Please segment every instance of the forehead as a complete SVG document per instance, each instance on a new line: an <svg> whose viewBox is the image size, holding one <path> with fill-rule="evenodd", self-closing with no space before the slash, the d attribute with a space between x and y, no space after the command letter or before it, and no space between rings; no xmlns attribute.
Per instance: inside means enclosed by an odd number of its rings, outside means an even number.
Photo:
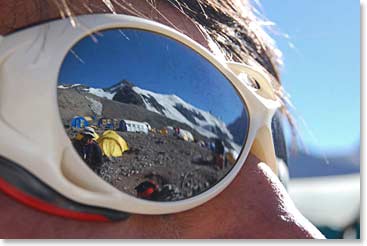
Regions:
<svg viewBox="0 0 367 246"><path fill-rule="evenodd" d="M16 1L10 0L0 0L0 7L1 11L0 20L0 35L5 35L27 27L51 20L67 17L71 15L76 17L76 22L79 15L98 13L108 13L125 14L137 16L153 20L172 27L187 35L204 46L208 47L206 39L202 33L192 20L166 0L147 1L143 0L138 1L134 0L115 1L103 0L60 1L40 0L20 0Z"/></svg>

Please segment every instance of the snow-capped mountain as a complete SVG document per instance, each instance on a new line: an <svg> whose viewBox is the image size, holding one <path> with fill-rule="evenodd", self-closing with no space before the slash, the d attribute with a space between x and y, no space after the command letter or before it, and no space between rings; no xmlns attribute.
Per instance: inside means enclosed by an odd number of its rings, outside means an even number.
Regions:
<svg viewBox="0 0 367 246"><path fill-rule="evenodd" d="M167 95L155 93L147 90L142 89L138 87L133 87L132 89L141 96L144 102L146 108L151 111L161 114L167 117L186 124L190 126L201 134L207 137L225 137L231 140L234 138L227 128L224 122L220 120L208 112L197 108L175 95Z"/></svg>
<svg viewBox="0 0 367 246"><path fill-rule="evenodd" d="M132 104L143 107L148 110L159 114L166 117L185 124L196 130L200 134L208 138L223 138L230 142L235 150L239 151L240 147L234 143L232 135L225 123L207 111L197 108L176 95L161 94L140 88L125 80L108 88L94 88L78 84L67 85L61 84L57 87L60 89L68 89L72 88L82 92L89 93L99 97L128 104Z"/></svg>
<svg viewBox="0 0 367 246"><path fill-rule="evenodd" d="M94 88L90 87L80 84L76 83L78 84L59 84L57 88L60 89L75 89L79 91L89 93L95 95L99 97L106 98L112 100L114 95L116 94L116 92L112 90L111 91L107 90L111 88L106 89L98 88Z"/></svg>

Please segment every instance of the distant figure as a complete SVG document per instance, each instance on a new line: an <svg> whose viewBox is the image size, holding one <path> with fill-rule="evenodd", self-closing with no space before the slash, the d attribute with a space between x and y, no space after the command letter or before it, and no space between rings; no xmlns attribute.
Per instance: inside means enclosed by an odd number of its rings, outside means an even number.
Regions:
<svg viewBox="0 0 367 246"><path fill-rule="evenodd" d="M81 133L83 137L80 139L74 139L73 141L73 145L76 150L80 156L94 172L98 171L102 164L102 152L98 144L94 139L95 135L94 129L92 128L88 128L90 129L84 129Z"/></svg>
<svg viewBox="0 0 367 246"><path fill-rule="evenodd" d="M219 169L223 169L224 165L224 151L225 153L224 145L222 141L222 140L218 139L215 139L215 145L214 150L215 156L214 160L215 162L215 166L219 168Z"/></svg>
<svg viewBox="0 0 367 246"><path fill-rule="evenodd" d="M200 141L197 141L197 143L200 147L205 148L206 147L206 143L202 140L198 140Z"/></svg>
<svg viewBox="0 0 367 246"><path fill-rule="evenodd" d="M159 192L158 185L153 182L154 181L149 180L141 183L137 186L136 185L135 189L137 192L137 197L140 198L148 200L153 200L158 201L159 199Z"/></svg>
<svg viewBox="0 0 367 246"><path fill-rule="evenodd" d="M157 201L167 201L178 200L181 194L180 193L176 186L171 184L165 184L160 188L154 181L150 180L142 182L134 189L137 191L137 197L140 198L148 200Z"/></svg>
<svg viewBox="0 0 367 246"><path fill-rule="evenodd" d="M177 136L179 136L180 132L180 128L176 127L174 129L176 137Z"/></svg>
<svg viewBox="0 0 367 246"><path fill-rule="evenodd" d="M209 150L212 150L210 151L215 152L215 142L211 141L210 141L208 145Z"/></svg>

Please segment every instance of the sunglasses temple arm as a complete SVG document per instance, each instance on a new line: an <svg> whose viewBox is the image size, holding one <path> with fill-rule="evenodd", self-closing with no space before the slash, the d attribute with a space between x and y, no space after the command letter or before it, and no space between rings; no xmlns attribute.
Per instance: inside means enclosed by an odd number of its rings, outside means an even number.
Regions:
<svg viewBox="0 0 367 246"><path fill-rule="evenodd" d="M265 127L260 128L258 131L252 146L250 152L254 155L261 161L267 164L272 170L275 174L278 174L278 171L276 159L275 150L273 142L273 138L269 127L263 126Z"/></svg>

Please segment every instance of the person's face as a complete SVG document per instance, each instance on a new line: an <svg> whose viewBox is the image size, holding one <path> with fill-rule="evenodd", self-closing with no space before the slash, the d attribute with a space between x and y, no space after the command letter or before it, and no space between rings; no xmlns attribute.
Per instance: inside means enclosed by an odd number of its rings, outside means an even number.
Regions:
<svg viewBox="0 0 367 246"><path fill-rule="evenodd" d="M93 138L89 136L86 138L86 144L91 144L93 142Z"/></svg>
<svg viewBox="0 0 367 246"><path fill-rule="evenodd" d="M125 221L114 223L101 223L83 222L56 217L34 210L12 200L1 193L0 198L1 209L0 234L3 238L15 237L38 238L86 238L90 237L95 238L315 238L323 237L298 211L294 206L287 193L277 178L268 166L260 161L257 157L250 154L237 177L221 194L201 206L188 211L175 214L159 216L133 215ZM61 17L55 2L62 7L62 1L32 0L15 1L11 0L0 0L0 34L4 35L33 24ZM119 1L112 1L116 12L122 14L130 14L128 3L131 3L135 10L154 20L178 29L205 47L209 48L208 42L205 36L188 17L164 0L149 1L123 0ZM72 10L79 14L110 12L102 0L90 0L88 1L68 1ZM150 2L155 2L154 9Z"/></svg>

